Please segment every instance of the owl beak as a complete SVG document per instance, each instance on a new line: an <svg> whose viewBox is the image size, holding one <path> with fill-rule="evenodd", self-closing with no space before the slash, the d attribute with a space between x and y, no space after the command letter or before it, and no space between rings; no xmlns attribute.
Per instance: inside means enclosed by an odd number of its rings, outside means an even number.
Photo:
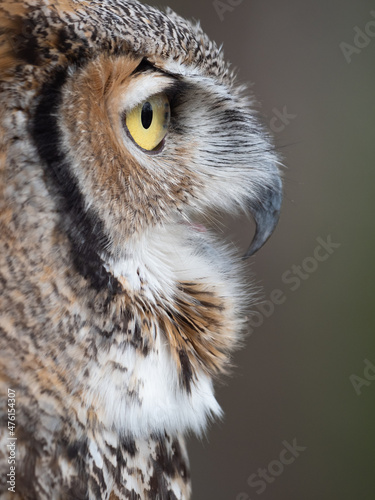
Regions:
<svg viewBox="0 0 375 500"><path fill-rule="evenodd" d="M282 197L282 186L280 178L277 177L273 186L263 187L256 200L251 200L248 206L256 224L256 229L254 237L250 246L243 258L245 259L249 257L259 250L267 241L275 229L279 219Z"/></svg>

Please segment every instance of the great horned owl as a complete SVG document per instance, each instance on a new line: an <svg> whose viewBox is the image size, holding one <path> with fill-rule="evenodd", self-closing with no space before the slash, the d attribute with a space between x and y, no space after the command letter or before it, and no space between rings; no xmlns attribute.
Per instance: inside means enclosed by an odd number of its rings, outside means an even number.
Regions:
<svg viewBox="0 0 375 500"><path fill-rule="evenodd" d="M281 200L281 180L272 143L256 118L249 101L219 49L197 26L184 20L168 9L165 13L132 0L9 0L0 2L0 350L1 437L0 452L2 498L35 499L188 499L192 495L184 435L189 431L201 433L209 419L222 413L213 393L213 380L228 369L230 355L245 328L245 311L249 298L243 283L243 260L214 236L210 221L221 211L253 214L257 228L248 256L262 246L277 224Z"/></svg>

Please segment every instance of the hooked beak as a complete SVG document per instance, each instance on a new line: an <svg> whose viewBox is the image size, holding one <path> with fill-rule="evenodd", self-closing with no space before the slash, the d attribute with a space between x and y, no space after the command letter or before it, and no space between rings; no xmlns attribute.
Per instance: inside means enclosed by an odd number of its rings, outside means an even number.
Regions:
<svg viewBox="0 0 375 500"><path fill-rule="evenodd" d="M249 248L243 257L245 259L249 257L259 250L267 241L273 232L278 222L279 218L282 199L282 184L279 177L275 177L274 185L270 186L265 186L258 195L257 200L251 200L248 206L256 224L256 229L254 237Z"/></svg>

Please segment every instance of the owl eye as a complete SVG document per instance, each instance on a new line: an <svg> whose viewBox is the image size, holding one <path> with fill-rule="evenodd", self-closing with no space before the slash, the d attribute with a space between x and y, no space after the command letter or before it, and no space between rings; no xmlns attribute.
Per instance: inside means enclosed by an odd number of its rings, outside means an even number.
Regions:
<svg viewBox="0 0 375 500"><path fill-rule="evenodd" d="M149 151L158 150L161 146L164 139L167 133L170 121L170 106L168 98L165 94L158 94L151 97L126 113L125 120L126 127L130 136L137 145L144 150Z"/></svg>

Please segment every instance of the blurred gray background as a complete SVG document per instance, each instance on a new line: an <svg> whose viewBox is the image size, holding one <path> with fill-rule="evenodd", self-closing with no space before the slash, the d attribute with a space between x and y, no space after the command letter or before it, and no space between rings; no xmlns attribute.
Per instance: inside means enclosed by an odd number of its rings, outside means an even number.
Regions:
<svg viewBox="0 0 375 500"><path fill-rule="evenodd" d="M249 263L249 270L262 287L265 301L278 294L280 303L272 308L268 302L262 311L255 306L251 333L244 349L235 356L236 369L233 377L216 391L225 413L224 421L211 426L204 440L190 439L190 453L193 481L194 500L314 499L371 500L375 499L375 403L375 371L368 362L375 364L374 271L375 237L374 231L375 139L375 3L370 1L326 0L307 1L211 0L165 0L147 3L159 6L168 5L185 17L199 19L205 31L224 48L226 56L239 70L239 80L253 84L252 90L260 104L259 110L264 122L273 133L285 165L285 198L280 223L271 240ZM228 235L245 248L250 239L248 222L228 220ZM329 236L334 245L328 252L318 248L318 238L329 243ZM283 451L295 443L299 448L294 453Z"/></svg>

